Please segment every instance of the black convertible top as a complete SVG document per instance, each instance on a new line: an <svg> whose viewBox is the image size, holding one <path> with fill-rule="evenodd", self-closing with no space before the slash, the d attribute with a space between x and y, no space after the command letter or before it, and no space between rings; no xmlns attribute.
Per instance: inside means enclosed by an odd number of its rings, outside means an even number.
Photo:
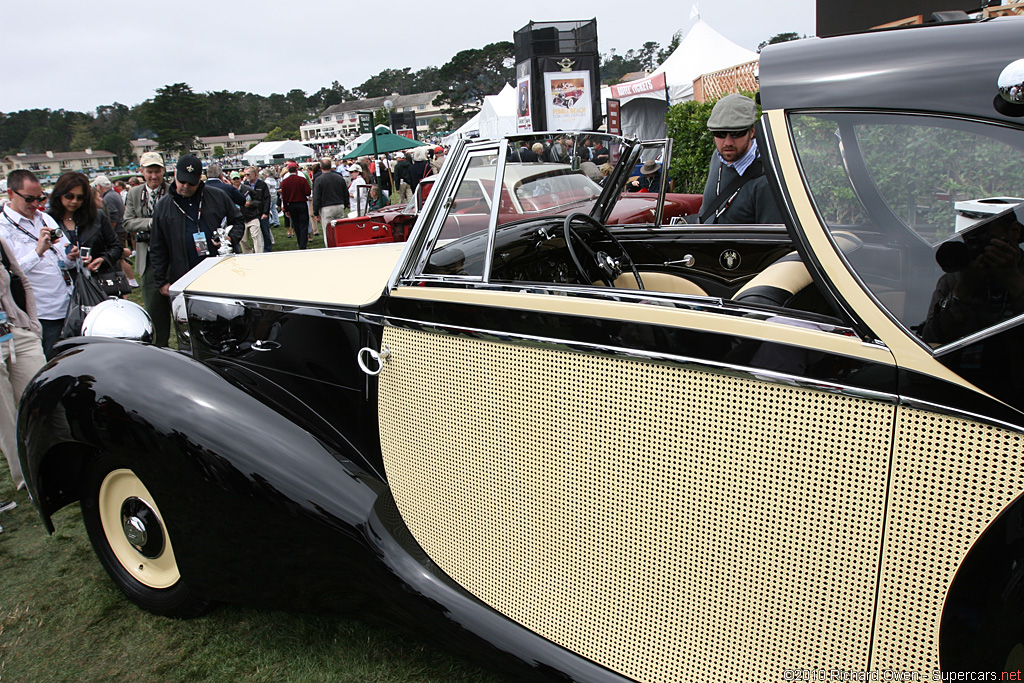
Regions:
<svg viewBox="0 0 1024 683"><path fill-rule="evenodd" d="M759 72L761 101L764 109L846 108L908 110L967 115L1022 124L1024 119L1005 116L994 109L993 101L997 93L997 80L1003 68L1011 62L1024 57L1024 17L1006 17L952 24L927 25L824 38L812 38L765 47L761 55Z"/></svg>

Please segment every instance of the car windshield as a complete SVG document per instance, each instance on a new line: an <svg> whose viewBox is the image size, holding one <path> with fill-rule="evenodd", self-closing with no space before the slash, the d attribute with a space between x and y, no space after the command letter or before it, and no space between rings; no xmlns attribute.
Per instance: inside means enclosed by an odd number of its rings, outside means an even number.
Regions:
<svg viewBox="0 0 1024 683"><path fill-rule="evenodd" d="M540 216L554 216L577 212L590 213L602 192L604 183L623 159L625 147L620 138L589 133L565 133L550 135L528 135L509 138L498 219L499 224Z"/></svg>

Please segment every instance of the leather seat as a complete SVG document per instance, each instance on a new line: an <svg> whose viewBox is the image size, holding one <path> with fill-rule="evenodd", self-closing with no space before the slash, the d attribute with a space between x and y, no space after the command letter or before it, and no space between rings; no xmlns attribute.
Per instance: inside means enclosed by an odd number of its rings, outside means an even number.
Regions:
<svg viewBox="0 0 1024 683"><path fill-rule="evenodd" d="M793 251L777 260L759 273L736 292L731 300L743 303L764 304L786 308L798 294L812 284L813 280L809 272L803 263L798 252ZM848 254L860 248L863 244L862 240L851 232L837 231L831 235L843 253Z"/></svg>
<svg viewBox="0 0 1024 683"><path fill-rule="evenodd" d="M698 285L683 277L672 274L654 271L639 271L646 291L674 293L688 295L707 296L706 292ZM613 282L614 287L625 289L638 289L636 280L631 272L625 272Z"/></svg>

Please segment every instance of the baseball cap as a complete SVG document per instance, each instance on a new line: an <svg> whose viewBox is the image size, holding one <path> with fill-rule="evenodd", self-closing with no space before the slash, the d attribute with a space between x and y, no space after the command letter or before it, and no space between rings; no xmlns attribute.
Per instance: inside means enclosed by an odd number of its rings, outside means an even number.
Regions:
<svg viewBox="0 0 1024 683"><path fill-rule="evenodd" d="M749 97L739 94L730 94L719 100L714 106L707 122L707 128L712 131L721 130L739 130L749 128L755 123L757 116L757 110L755 102Z"/></svg>
<svg viewBox="0 0 1024 683"><path fill-rule="evenodd" d="M99 187L108 187L112 185L110 179L105 175L100 174L93 181L92 185Z"/></svg>
<svg viewBox="0 0 1024 683"><path fill-rule="evenodd" d="M145 152L140 159L140 167L157 166L164 167L164 162L161 155L156 152Z"/></svg>
<svg viewBox="0 0 1024 683"><path fill-rule="evenodd" d="M240 178L242 177L240 173L236 171L232 171L230 175L230 179Z"/></svg>
<svg viewBox="0 0 1024 683"><path fill-rule="evenodd" d="M190 184L197 184L201 181L202 168L202 164L199 158L190 154L180 157L177 163L175 175L176 180Z"/></svg>

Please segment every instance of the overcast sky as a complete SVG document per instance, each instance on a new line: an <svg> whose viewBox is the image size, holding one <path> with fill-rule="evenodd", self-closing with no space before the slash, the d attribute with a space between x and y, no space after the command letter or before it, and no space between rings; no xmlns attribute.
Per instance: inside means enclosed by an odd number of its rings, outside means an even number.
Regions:
<svg viewBox="0 0 1024 683"><path fill-rule="evenodd" d="M268 94L299 88L310 94L336 80L350 90L386 68L442 66L457 52L512 38L513 32L530 22L597 19L599 48L602 53L639 48L647 40L667 45L676 29L689 29L692 3L667 1L626 2L620 0L556 3L549 0L396 2L252 0L245 2L136 2L104 5L52 0L41 5L13 1L4 6L6 67L0 90L0 112L39 108L93 111L96 106L118 102L131 106L153 97L158 87L184 81L197 92L226 90ZM727 2L706 0L698 5L701 18L725 37L749 49L783 31L815 34L815 0L734 0Z"/></svg>

